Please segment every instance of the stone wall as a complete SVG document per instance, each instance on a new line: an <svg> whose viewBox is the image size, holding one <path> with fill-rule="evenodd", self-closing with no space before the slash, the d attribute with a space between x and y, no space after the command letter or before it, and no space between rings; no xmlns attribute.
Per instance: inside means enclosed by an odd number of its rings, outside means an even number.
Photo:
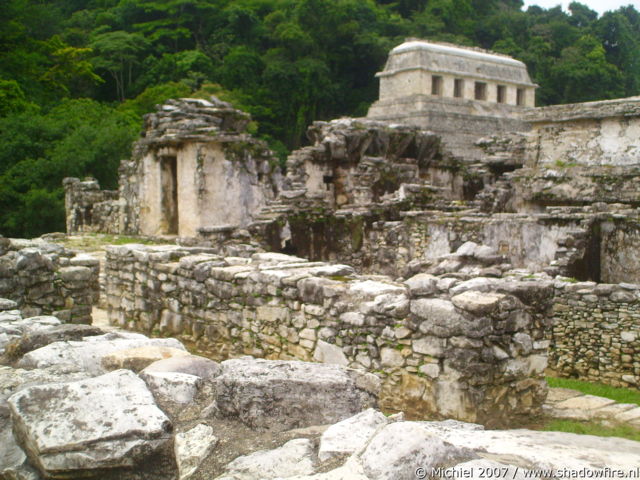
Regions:
<svg viewBox="0 0 640 480"><path fill-rule="evenodd" d="M628 284L596 284L592 282L575 283L564 281L556 281L555 286L554 316L549 364L550 369L560 376L577 378L622 387L638 388L640 384L640 285Z"/></svg>
<svg viewBox="0 0 640 480"><path fill-rule="evenodd" d="M357 276L349 266L313 262L281 254L257 253L248 258L217 256L201 248L128 246L108 247L106 264L107 298L110 322L127 328L175 336L213 357L223 358L247 354L272 359L299 359L335 363L376 373L383 379L384 405L390 410L402 410L416 416L449 417L484 422L505 423L518 414L537 414L546 392L542 374L545 367L548 342L544 341L552 290L549 282L488 279L465 282L423 274L399 284L384 276Z"/></svg>
<svg viewBox="0 0 640 480"><path fill-rule="evenodd" d="M99 260L87 255L76 255L60 246L39 241L8 239L0 237L0 296L14 301L25 316L54 315L64 322L77 323L91 323L92 305L97 302L99 294Z"/></svg>
<svg viewBox="0 0 640 480"><path fill-rule="evenodd" d="M68 233L120 233L120 208L117 191L101 190L97 180L89 178L82 181L77 178L70 177L64 179L66 214L66 229Z"/></svg>
<svg viewBox="0 0 640 480"><path fill-rule="evenodd" d="M621 99L537 108L526 113L524 117L532 129L526 136L525 167L506 175L506 180L513 185L515 198L511 207L518 211L532 211L548 205L587 205L595 202L616 203L627 203L634 206L639 206L637 193L640 176L640 99L635 97Z"/></svg>
<svg viewBox="0 0 640 480"><path fill-rule="evenodd" d="M637 166L640 162L640 99L636 97L575 104L544 107L531 110L525 117L532 127L527 148L527 162L528 166L541 165L554 165L557 161L592 166Z"/></svg>

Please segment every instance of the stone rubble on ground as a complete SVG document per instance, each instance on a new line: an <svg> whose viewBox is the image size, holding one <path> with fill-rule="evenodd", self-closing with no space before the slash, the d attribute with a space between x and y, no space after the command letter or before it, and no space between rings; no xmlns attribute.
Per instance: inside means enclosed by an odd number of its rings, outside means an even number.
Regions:
<svg viewBox="0 0 640 480"><path fill-rule="evenodd" d="M199 356L184 355L158 360L137 373L140 365L135 361L121 363L129 367L106 372L101 366L104 358L115 353L139 359L137 349L167 348L166 341L129 333L100 334L94 330L65 332L56 322L42 324L41 318L19 318L24 332L15 344L38 347L25 353L17 347L0 368L0 479L37 480L91 476L107 480L200 480L216 478L220 480L378 480L415 478L416 468L453 469L476 479L481 468L503 468L519 480L523 478L524 469L545 468L632 469L640 465L640 443L628 440L525 430L488 431L479 425L453 421L431 422L405 421L402 415L387 417L376 409L376 383L365 373L335 365L253 359L248 357L217 363ZM556 405L573 400L573 406L586 402L610 410L615 406L560 391L556 395ZM183 345L173 342L171 347L185 353ZM73 340L59 341L68 333Z"/></svg>

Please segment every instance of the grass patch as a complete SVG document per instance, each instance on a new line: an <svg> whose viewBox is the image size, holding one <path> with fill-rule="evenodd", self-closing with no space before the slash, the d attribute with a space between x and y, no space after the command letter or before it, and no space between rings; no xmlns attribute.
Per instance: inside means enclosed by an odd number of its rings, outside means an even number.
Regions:
<svg viewBox="0 0 640 480"><path fill-rule="evenodd" d="M100 234L83 234L80 235L68 237L57 242L68 248L83 250L95 250L107 245L122 245L135 243L140 244L153 244L164 243L162 242L154 241L147 238L120 235Z"/></svg>
<svg viewBox="0 0 640 480"><path fill-rule="evenodd" d="M592 383L579 380L562 378L548 377L546 379L549 386L555 388L566 388L576 390L591 395L608 398L620 403L632 403L640 405L640 391L626 388L619 388L597 383Z"/></svg>
<svg viewBox="0 0 640 480"><path fill-rule="evenodd" d="M555 431L579 434L600 436L603 437L617 437L624 438L636 441L640 441L640 430L626 425L621 425L609 427L593 422L584 422L569 420L562 420L556 419L545 423L540 429L544 431Z"/></svg>

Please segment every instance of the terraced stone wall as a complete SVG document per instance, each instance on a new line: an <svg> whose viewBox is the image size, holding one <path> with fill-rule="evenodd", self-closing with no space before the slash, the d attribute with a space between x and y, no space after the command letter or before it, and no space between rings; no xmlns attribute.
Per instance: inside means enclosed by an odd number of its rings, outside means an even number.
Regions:
<svg viewBox="0 0 640 480"><path fill-rule="evenodd" d="M518 416L538 413L547 391L542 375L546 366L548 342L544 340L553 288L550 282L489 279L475 279L467 282L421 274L399 284L385 276L358 276L350 266L313 262L283 254L255 253L248 258L220 256L200 248L131 245L107 247L106 290L110 321L125 328L178 337L198 351L219 359L247 354L272 359L297 359L339 364L376 373L383 380L383 404L387 410L402 410L415 417L443 417L497 424L509 423Z"/></svg>
<svg viewBox="0 0 640 480"><path fill-rule="evenodd" d="M58 245L27 240L7 239L0 236L0 296L14 301L24 316L54 315L64 322L77 323L91 323L92 305L97 302L99 295L99 260L87 255L76 255Z"/></svg>
<svg viewBox="0 0 640 480"><path fill-rule="evenodd" d="M640 285L630 284L596 284L592 282L571 283L567 282L556 282L556 289L552 341L548 366L561 377L574 377L584 380L604 383L615 386L636 388L640 387Z"/></svg>

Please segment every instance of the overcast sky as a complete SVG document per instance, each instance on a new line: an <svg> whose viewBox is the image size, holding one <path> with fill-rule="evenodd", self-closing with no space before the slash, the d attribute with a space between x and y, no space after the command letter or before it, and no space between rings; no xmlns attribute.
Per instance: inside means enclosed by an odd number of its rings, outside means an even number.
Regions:
<svg viewBox="0 0 640 480"><path fill-rule="evenodd" d="M632 5L639 9L640 7L640 0L576 0L601 14L610 10L615 10L622 6ZM531 5L537 5L544 8L551 8L561 4L565 10L571 1L572 0L524 0L525 9Z"/></svg>

